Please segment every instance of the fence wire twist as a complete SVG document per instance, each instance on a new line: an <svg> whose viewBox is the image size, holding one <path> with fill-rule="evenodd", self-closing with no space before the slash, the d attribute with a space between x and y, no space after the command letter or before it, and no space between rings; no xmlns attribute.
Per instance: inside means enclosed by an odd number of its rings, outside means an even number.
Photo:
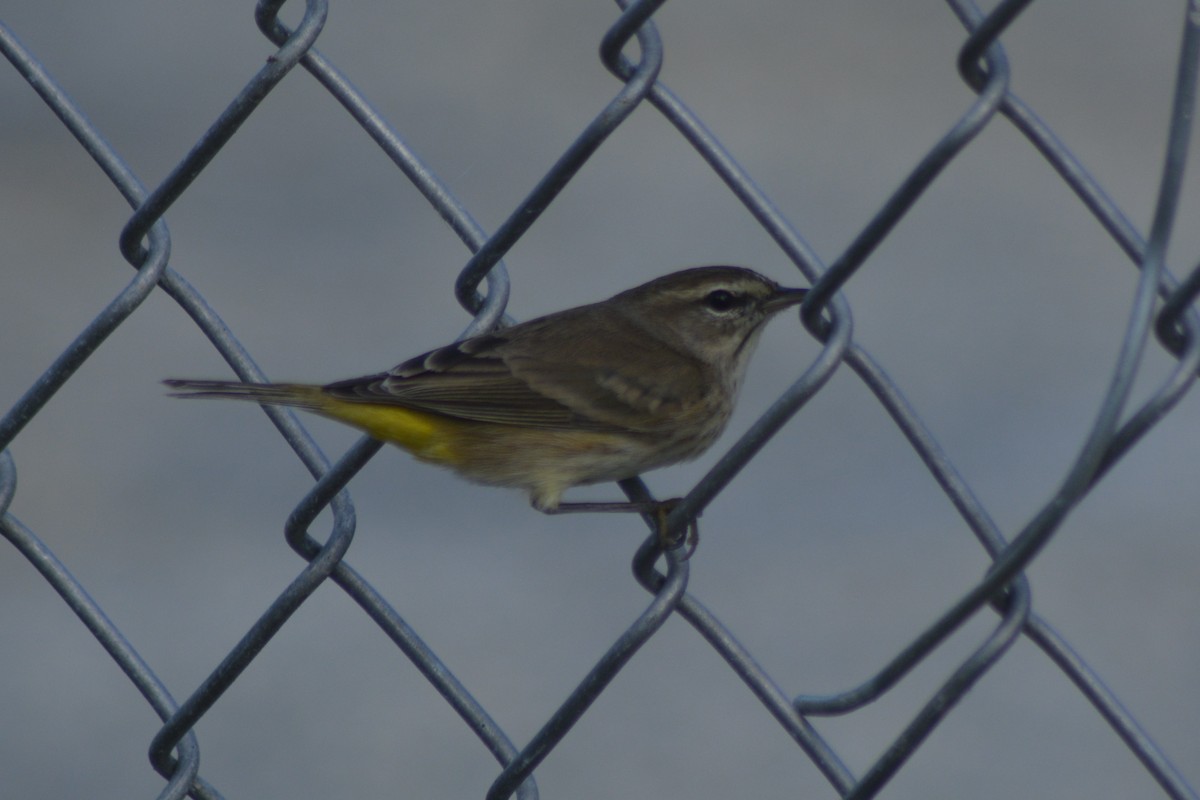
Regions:
<svg viewBox="0 0 1200 800"><path fill-rule="evenodd" d="M1008 87L1009 67L999 37L1030 2L1002 2L987 16L965 0L947 0L969 35L958 56L958 71L979 97L921 160L839 258L827 266L725 148L676 94L657 80L664 50L651 18L663 1L627 3L600 45L600 58L623 85L615 97L601 110L502 225L490 236L339 70L314 47L327 13L324 0L307 0L301 24L289 31L276 17L283 0L262 0L256 11L257 25L279 48L159 186L148 191L64 90L7 27L0 26L0 48L135 210L120 235L120 251L136 270L135 278L71 343L0 421L0 449L7 447L104 340L158 287L182 306L242 380L261 381L265 376L215 311L169 264L170 236L163 216L265 98L298 65L310 73L354 118L474 253L455 283L456 296L474 316L464 335L484 331L502 319L510 285L502 258L613 131L643 102L655 107L701 156L813 285L800 316L823 348L811 366L786 389L674 510L668 524L678 528L691 521L842 364L849 366L879 400L993 561L987 575L865 683L834 695L788 695L708 609L686 591L689 565L676 554L662 554L650 535L634 557L634 575L654 598L525 746L517 745L378 591L343 560L354 532L355 512L345 486L382 445L365 437L332 465L292 414L268 408L271 420L316 480L287 520L286 540L308 563L201 684L179 703L85 589L36 535L7 511L16 491L16 465L6 448L0 457L0 530L61 595L164 721L149 747L152 764L167 781L160 798L222 796L198 771L199 744L193 728L307 598L328 579L342 588L429 680L503 767L486 797L538 797L533 773L618 672L673 613L682 616L715 649L843 798L865 798L877 795L947 714L1022 634L1035 643L1093 705L1169 798L1199 797L1084 660L1033 609L1024 570L1099 478L1180 400L1200 370L1200 319L1190 307L1200 289L1200 265L1178 281L1164 262L1179 199L1200 58L1200 0L1187 3L1165 161L1152 228L1145 239L1072 153ZM1112 382L1080 452L1053 497L1008 541L881 365L851 335L851 310L840 290L946 167L999 114L1022 132L1141 272ZM854 775L810 721L816 716L850 713L877 699L986 606L999 616L990 634L953 672L863 775ZM1130 407L1130 390L1152 333L1176 361L1170 374L1143 403ZM309 534L309 525L326 507L333 512L332 530L323 542ZM640 480L621 484L633 500L649 497ZM623 53L635 38L640 55L636 63Z"/></svg>

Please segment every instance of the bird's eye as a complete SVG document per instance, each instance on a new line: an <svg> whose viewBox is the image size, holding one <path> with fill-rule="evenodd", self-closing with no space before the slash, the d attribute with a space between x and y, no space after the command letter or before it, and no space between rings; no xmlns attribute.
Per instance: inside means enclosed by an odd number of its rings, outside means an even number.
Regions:
<svg viewBox="0 0 1200 800"><path fill-rule="evenodd" d="M740 299L730 291L722 289L718 289L707 294L704 299L705 306L714 312L723 313L729 311L740 305Z"/></svg>

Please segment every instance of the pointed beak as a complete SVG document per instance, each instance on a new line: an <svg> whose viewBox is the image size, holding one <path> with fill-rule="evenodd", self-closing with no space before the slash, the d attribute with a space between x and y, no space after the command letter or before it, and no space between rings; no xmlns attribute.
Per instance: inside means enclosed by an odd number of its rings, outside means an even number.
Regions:
<svg viewBox="0 0 1200 800"><path fill-rule="evenodd" d="M769 314L773 314L792 306L800 304L803 301L809 290L806 288L781 288L764 303L764 310Z"/></svg>

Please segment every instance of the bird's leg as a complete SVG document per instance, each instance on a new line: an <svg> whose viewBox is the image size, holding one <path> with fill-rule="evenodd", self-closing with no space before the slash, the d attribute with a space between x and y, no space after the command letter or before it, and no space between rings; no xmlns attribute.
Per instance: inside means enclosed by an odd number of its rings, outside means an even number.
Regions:
<svg viewBox="0 0 1200 800"><path fill-rule="evenodd" d="M672 537L667 534L666 519L683 498L674 498L660 501L621 501L575 502L561 503L553 507L542 507L534 503L534 507L543 513L551 515L573 513L636 513L653 515L659 540L664 551L673 549L686 545L687 549L684 560L691 557L697 547L699 539L698 522L694 519L689 522L685 535Z"/></svg>
<svg viewBox="0 0 1200 800"><path fill-rule="evenodd" d="M682 498L672 498L664 501L658 501L652 512L656 519L659 542L664 551L684 546L683 560L688 560L696 550L699 541L698 520L693 517L689 522L685 532L680 535L668 536L667 520L670 514L682 500Z"/></svg>

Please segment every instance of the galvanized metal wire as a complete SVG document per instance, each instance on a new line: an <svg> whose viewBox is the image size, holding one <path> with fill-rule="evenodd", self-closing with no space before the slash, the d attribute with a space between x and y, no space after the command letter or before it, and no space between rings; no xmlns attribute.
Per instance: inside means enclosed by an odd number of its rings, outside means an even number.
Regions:
<svg viewBox="0 0 1200 800"><path fill-rule="evenodd" d="M279 48L158 186L148 190L38 58L6 27L0 26L0 49L129 203L134 212L120 235L120 250L136 272L123 291L93 319L0 420L0 530L80 619L164 722L148 747L152 764L165 780L160 798L223 796L200 774L197 724L319 586L330 580L345 592L429 681L501 766L487 798L537 798L536 771L617 675L673 614L682 617L713 648L843 799L877 796L975 684L1025 636L1072 682L1170 799L1200 797L1093 669L1036 611L1025 571L1083 497L1190 390L1200 367L1200 318L1192 307L1200 288L1200 265L1177 277L1165 260L1180 202L1200 59L1200 0L1186 3L1168 141L1153 223L1144 237L1056 134L1009 87L1010 71L1001 36L1031 2L1002 2L986 14L965 0L947 0L967 33L957 67L977 98L921 159L839 257L828 265L683 100L658 79L665 51L653 18L663 1L621 2L622 13L600 43L600 60L620 82L619 89L495 232L490 235L343 73L315 48L327 15L326 0L306 0L302 21L291 30L277 18L283 0L261 0L255 13L259 29ZM286 521L287 543L308 562L198 687L167 687L80 582L36 534L7 511L17 492L16 465L7 448L106 339L158 288L180 305L242 380L264 380L263 372L216 311L170 264L171 239L164 217L232 136L297 65L310 74L360 125L473 253L453 287L459 302L474 316L464 335L486 330L502 320L510 286L503 258L610 135L643 103L654 107L701 157L812 284L801 318L823 349L674 509L667 525L681 531L844 364L871 390L992 560L988 573L865 682L831 695L795 694L776 681L708 608L688 592L689 564L676 552L662 553L651 534L633 558L634 576L652 599L530 740L520 745L509 735L378 590L344 560L355 533L355 509L346 487L382 445L366 437L332 463L293 414L277 409L266 410L280 434L312 475L315 483ZM867 349L854 339L850 304L840 291L953 160L985 129L1003 118L1025 136L1140 272L1112 379L1077 457L1045 505L1008 539L897 385ZM997 615L989 635L953 670L874 763L860 775L853 772L813 721L817 717L849 714L884 695L965 624L989 608ZM1175 363L1146 399L1133 403L1130 391L1148 349L1159 345ZM323 539L309 532L315 518L329 508L333 526ZM622 487L633 500L650 497L641 481L630 480ZM637 60L626 54L636 40Z"/></svg>

